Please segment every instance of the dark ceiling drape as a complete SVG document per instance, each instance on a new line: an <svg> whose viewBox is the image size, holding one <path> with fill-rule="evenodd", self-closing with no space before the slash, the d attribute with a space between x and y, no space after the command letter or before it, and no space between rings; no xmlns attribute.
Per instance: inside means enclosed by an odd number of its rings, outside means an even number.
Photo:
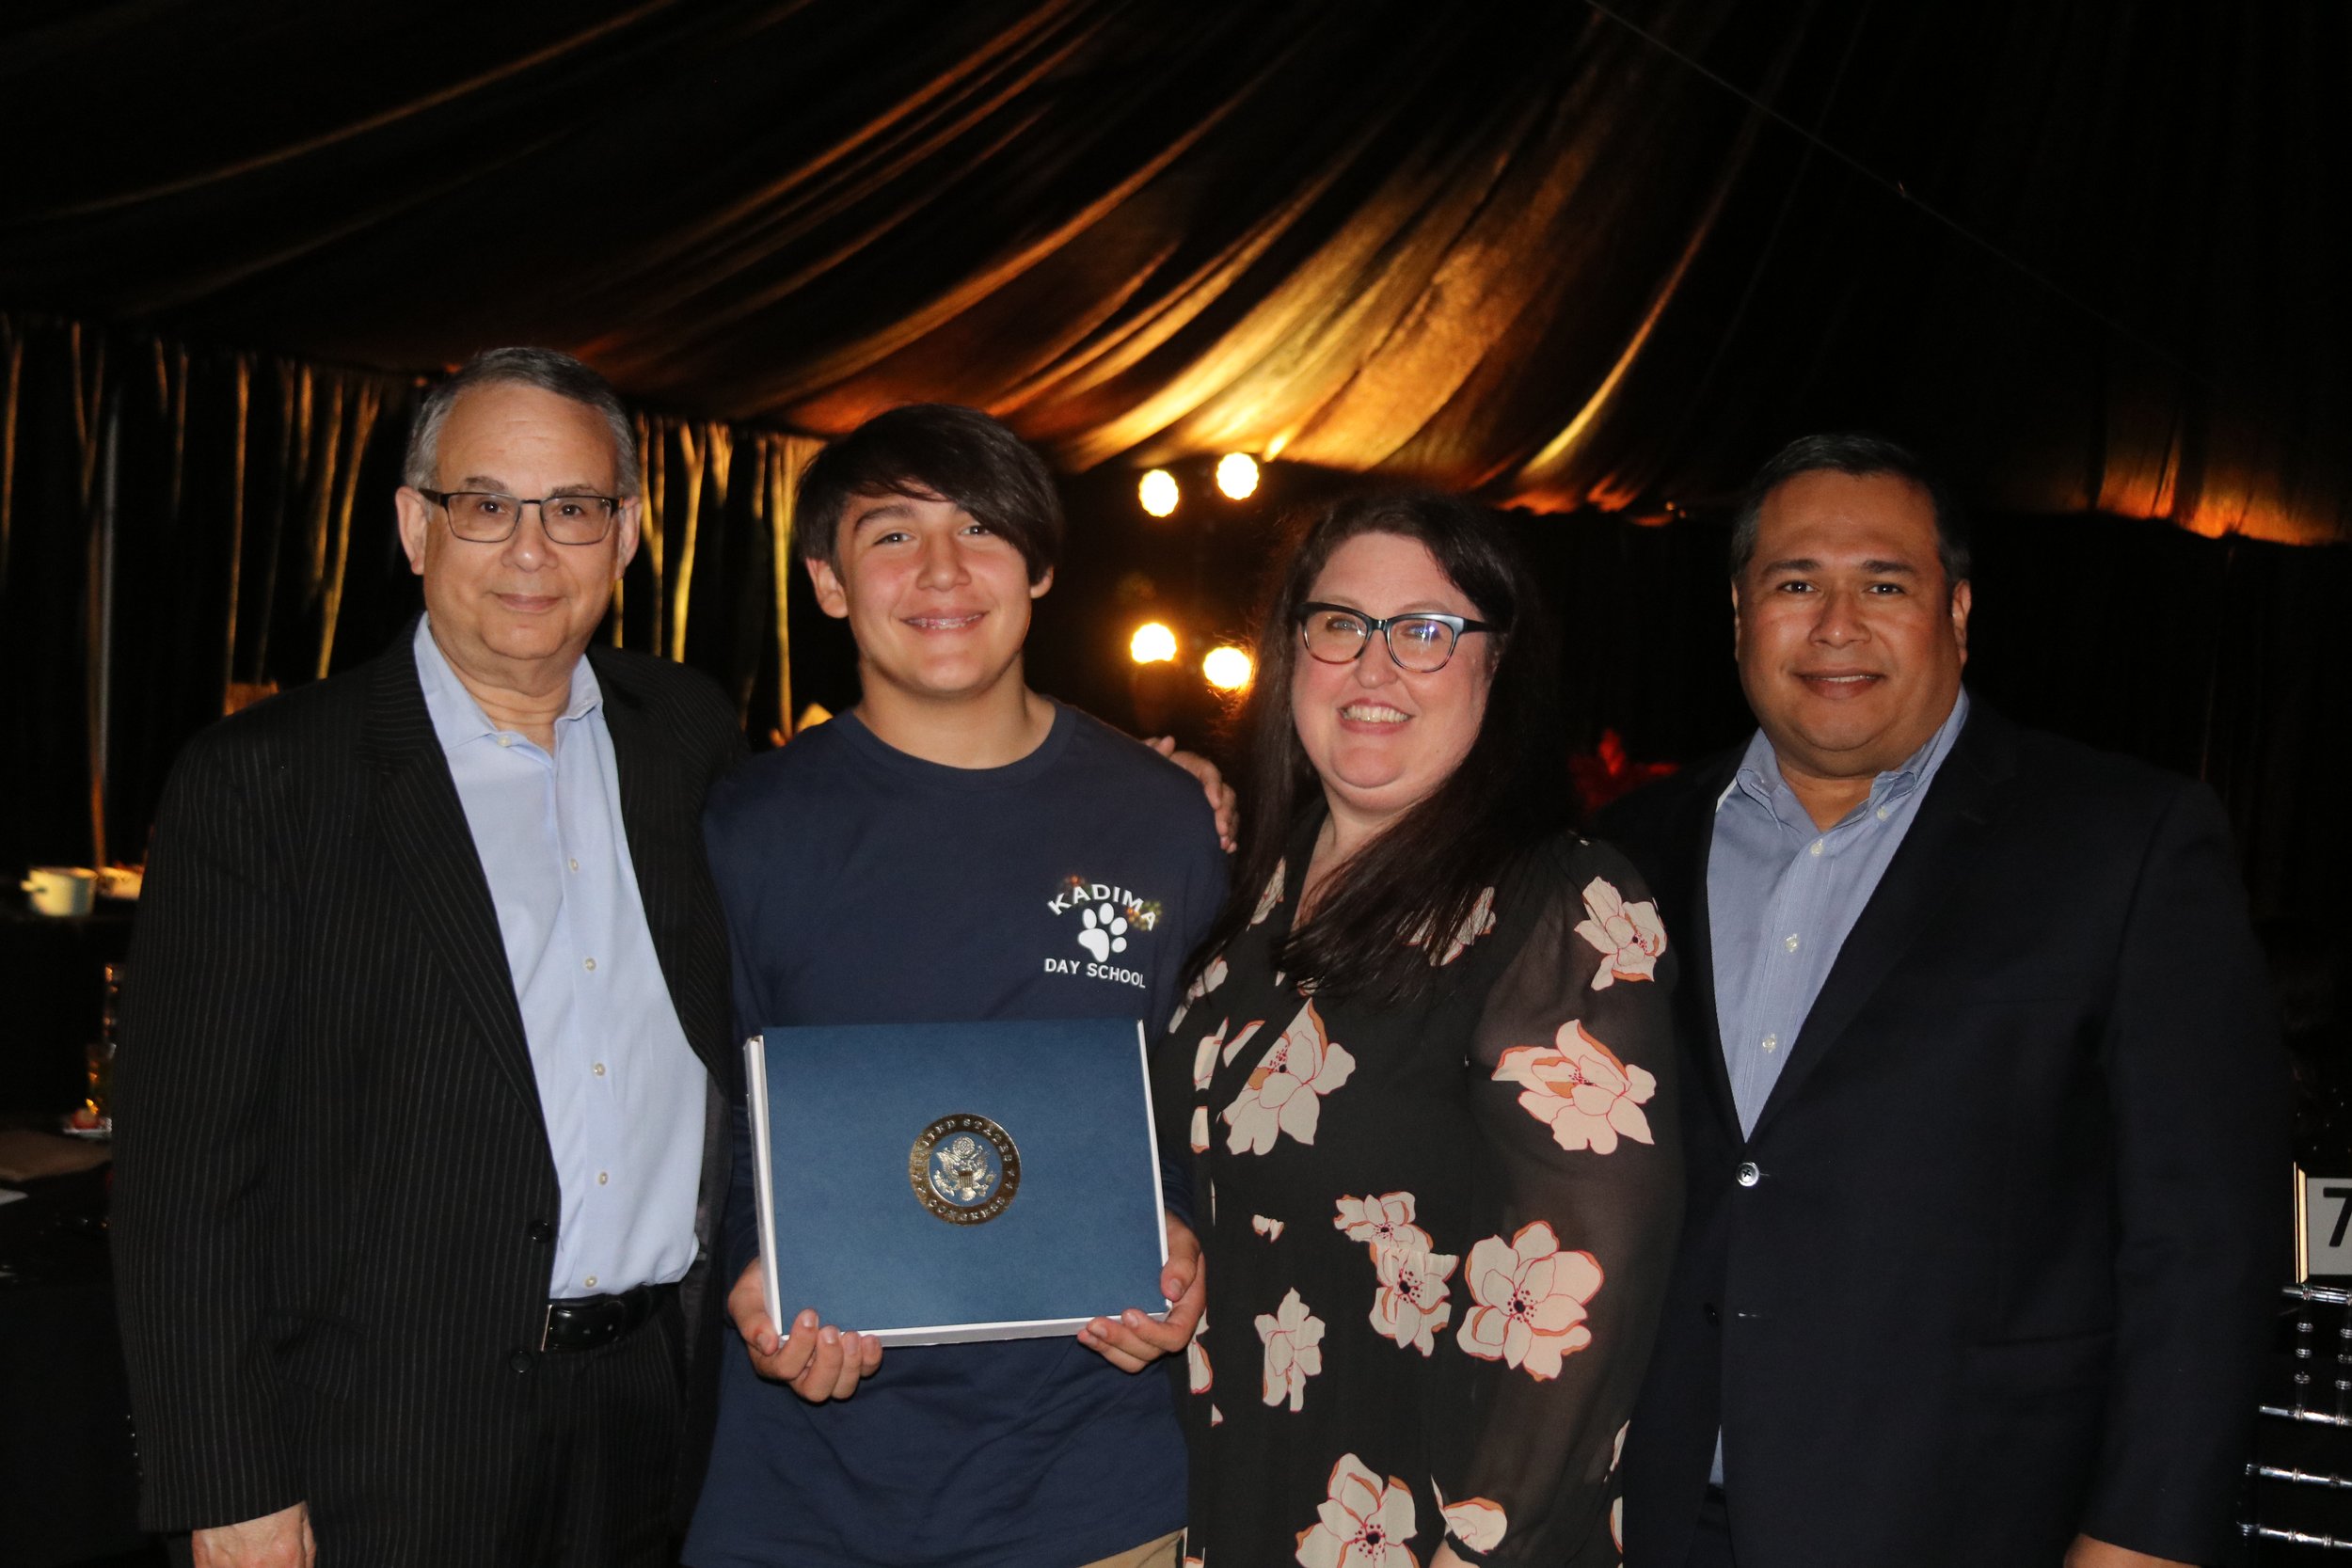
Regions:
<svg viewBox="0 0 2352 1568"><path fill-rule="evenodd" d="M0 17L0 302L353 364L428 370L501 341L575 349L648 404L824 436L905 399L944 396L995 410L1074 467L1239 449L1477 488L1500 503L1657 514L1717 501L1759 454L1800 428L1861 421L1921 440L2002 509L2169 518L2201 532L2307 543L2347 537L2345 316L2341 302L2345 8L2103 0L1643 0L1541 5L1158 0L670 0L556 8L260 0L26 0Z"/></svg>
<svg viewBox="0 0 2352 1568"><path fill-rule="evenodd" d="M1689 757L1739 733L1719 575L1721 504L1758 456L1801 429L1860 423L1912 439L1953 467L1985 510L1975 684L2018 716L2204 774L2231 804L2262 909L2325 914L2352 867L2341 810L2352 550L2288 548L2349 539L2343 105L2349 10L2329 1L1644 0L1523 5L1320 0L677 0L531 8L444 0L25 0L0 9L0 863L135 856L168 756L240 685L305 680L380 648L415 604L387 505L417 380L494 342L552 343L604 368L644 414L659 539L630 572L613 635L704 666L734 687L755 736L782 721L787 626L807 636L793 694L836 704L851 694L847 656L775 573L792 467L820 436L902 400L946 397L995 410L1060 460L1077 529L1032 645L1050 689L1117 717L1127 700L1119 641L1147 610L1205 631L1237 626L1264 511L1187 511L1156 534L1133 512L1132 467L1240 449L1279 457L1269 490L1333 470L1424 479L1577 522L1528 524L1568 630L1571 738L1619 728L1641 756Z"/></svg>

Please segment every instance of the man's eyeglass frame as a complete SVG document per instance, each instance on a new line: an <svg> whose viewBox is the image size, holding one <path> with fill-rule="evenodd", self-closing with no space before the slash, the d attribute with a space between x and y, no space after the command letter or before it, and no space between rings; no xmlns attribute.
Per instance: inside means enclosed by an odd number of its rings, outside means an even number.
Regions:
<svg viewBox="0 0 2352 1568"><path fill-rule="evenodd" d="M1352 664L1361 657L1376 634L1394 666L1413 673L1434 673L1447 666L1458 649L1460 637L1467 633L1495 631L1493 624L1446 612L1422 611L1406 612L1385 618L1375 617L1353 607L1330 602L1309 602L1299 606L1298 626L1302 650L1319 662L1336 665ZM1389 635L1389 628L1400 623L1425 621L1445 626L1453 635L1441 660L1424 671L1404 663ZM1327 658L1314 651L1309 639L1308 624L1317 612L1334 612L1354 618L1367 628L1354 654L1343 659Z"/></svg>
<svg viewBox="0 0 2352 1568"><path fill-rule="evenodd" d="M589 493L577 493L541 498L520 498L499 492L465 491L443 491L414 485L418 494L443 510L453 537L466 543L502 544L513 538L519 527L523 508L535 505L541 509L541 528L550 543L574 547L585 547L602 543L611 533L624 505L621 498ZM476 537L458 531L453 501L471 497L491 498L514 503L513 518L505 531L494 537ZM562 539L548 527L546 508L550 502L601 502L605 509L603 528L591 539Z"/></svg>

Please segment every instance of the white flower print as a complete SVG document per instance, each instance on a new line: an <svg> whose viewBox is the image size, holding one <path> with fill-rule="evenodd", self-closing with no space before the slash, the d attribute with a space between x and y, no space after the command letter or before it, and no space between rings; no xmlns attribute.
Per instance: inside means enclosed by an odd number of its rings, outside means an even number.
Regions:
<svg viewBox="0 0 2352 1568"><path fill-rule="evenodd" d="M1518 1046L1505 1050L1493 1071L1493 1081L1521 1084L1518 1104L1535 1118L1550 1125L1554 1141L1565 1150L1588 1148L1602 1156L1615 1151L1620 1135L1646 1145L1654 1141L1643 1104L1652 1098L1657 1086L1654 1075L1643 1068L1626 1064L1573 1019L1557 1029L1554 1047Z"/></svg>
<svg viewBox="0 0 2352 1568"><path fill-rule="evenodd" d="M1263 1025L1263 1020L1249 1022L1223 1044L1222 1059L1225 1064L1230 1064L1248 1042Z"/></svg>
<svg viewBox="0 0 2352 1568"><path fill-rule="evenodd" d="M1216 1030L1202 1037L1198 1044L1193 1070L1193 1080L1197 1090L1205 1091L1211 1086L1212 1077L1218 1054L1224 1044L1224 1037L1230 1020L1220 1021Z"/></svg>
<svg viewBox="0 0 2352 1568"><path fill-rule="evenodd" d="M1428 1252L1435 1245L1429 1234L1413 1223L1416 1202L1413 1193L1401 1191L1360 1198L1343 1196L1337 1200L1333 1227L1343 1230L1352 1240L1368 1243L1375 1257L1386 1246Z"/></svg>
<svg viewBox="0 0 2352 1568"><path fill-rule="evenodd" d="M1278 1240L1285 1227L1286 1222L1263 1215L1252 1215L1252 1227L1255 1232L1271 1242Z"/></svg>
<svg viewBox="0 0 2352 1568"><path fill-rule="evenodd" d="M1393 1476L1384 1481L1353 1453L1343 1455L1334 1466L1315 1525L1298 1532L1295 1559L1304 1568L1419 1568L1409 1544L1417 1529L1415 1504L1410 1490Z"/></svg>
<svg viewBox="0 0 2352 1568"><path fill-rule="evenodd" d="M1484 890L1461 925L1450 939L1438 961L1440 967L1455 961L1472 943L1494 929L1497 922L1493 907L1495 889L1489 887Z"/></svg>
<svg viewBox="0 0 2352 1568"><path fill-rule="evenodd" d="M1253 927L1264 922L1283 897L1286 870L1285 862L1278 862L1270 879L1260 898L1249 923Z"/></svg>
<svg viewBox="0 0 2352 1568"><path fill-rule="evenodd" d="M1345 1084L1355 1066L1354 1058L1342 1045L1327 1039L1323 1022L1312 1003L1308 1003L1249 1074L1240 1094L1220 1115L1231 1130L1228 1140L1229 1152L1263 1154L1271 1150L1282 1133L1309 1146L1314 1142L1321 1099Z"/></svg>
<svg viewBox="0 0 2352 1568"><path fill-rule="evenodd" d="M1168 1027L1172 1030L1181 1025L1190 1006L1224 983L1229 972L1226 961L1221 955L1210 963L1187 989L1180 1005L1169 1021Z"/></svg>
<svg viewBox="0 0 2352 1568"><path fill-rule="evenodd" d="M1622 1528L1624 1499L1621 1495L1613 1501L1610 1517L1613 1543L1621 1554L1624 1549ZM1621 1464L1623 1449L1630 1422L1621 1425L1613 1443L1611 1474L1614 1474Z"/></svg>
<svg viewBox="0 0 2352 1568"><path fill-rule="evenodd" d="M1481 1497L1448 1505L1441 1488L1432 1477L1432 1491L1445 1523L1447 1531L1472 1550L1490 1551L1499 1546L1507 1531L1507 1517L1504 1510L1491 1499Z"/></svg>
<svg viewBox="0 0 2352 1568"><path fill-rule="evenodd" d="M1456 1341L1467 1354L1523 1370L1540 1382L1558 1376L1564 1358L1593 1343L1584 1307L1603 1284L1602 1269L1588 1252L1563 1252L1549 1223L1537 1221L1520 1229L1508 1244L1497 1236L1479 1241L1470 1253L1467 1275L1476 1305L1463 1321Z"/></svg>
<svg viewBox="0 0 2352 1568"><path fill-rule="evenodd" d="M1190 1131L1190 1148L1194 1153L1205 1153L1210 1147L1209 1113L1205 1104L1194 1108Z"/></svg>
<svg viewBox="0 0 2352 1568"><path fill-rule="evenodd" d="M1208 1315L1205 1308L1197 1323L1193 1337L1187 1346L1188 1391L1196 1395L1207 1393L1214 1383L1209 1356L1199 1340L1209 1329Z"/></svg>
<svg viewBox="0 0 2352 1568"><path fill-rule="evenodd" d="M1447 1327L1453 1310L1447 1284L1457 1263L1457 1257L1396 1246L1374 1246L1373 1255L1379 1284L1369 1318L1375 1330L1403 1347L1417 1348L1425 1358L1434 1353L1433 1334Z"/></svg>
<svg viewBox="0 0 2352 1568"><path fill-rule="evenodd" d="M1267 1406L1279 1406L1287 1400L1291 1412L1302 1410L1306 1380L1322 1372L1321 1342L1327 1325L1311 1313L1295 1289L1288 1291L1275 1315L1258 1314L1254 1323L1264 1347L1261 1394Z"/></svg>
<svg viewBox="0 0 2352 1568"><path fill-rule="evenodd" d="M1597 877L1582 891L1587 918L1574 929L1604 957L1590 984L1593 990L1607 989L1616 981L1653 980L1656 961L1665 951L1667 937L1654 901L1625 902L1615 886Z"/></svg>

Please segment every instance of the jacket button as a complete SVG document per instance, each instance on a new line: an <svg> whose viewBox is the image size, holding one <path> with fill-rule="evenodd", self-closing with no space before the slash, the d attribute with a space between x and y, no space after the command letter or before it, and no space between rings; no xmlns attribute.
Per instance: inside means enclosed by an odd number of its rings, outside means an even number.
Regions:
<svg viewBox="0 0 2352 1568"><path fill-rule="evenodd" d="M530 1353L518 1348L512 1351L507 1359L507 1363L512 1370L518 1374L524 1374L530 1372L532 1358Z"/></svg>
<svg viewBox="0 0 2352 1568"><path fill-rule="evenodd" d="M533 1219L527 1225L526 1231L528 1239L532 1242L542 1244L551 1243L554 1238L555 1230L553 1225L543 1219Z"/></svg>
<svg viewBox="0 0 2352 1568"><path fill-rule="evenodd" d="M1703 1316L1708 1324L1714 1325L1720 1324L1720 1311L1715 1303L1709 1302L1702 1304Z"/></svg>
<svg viewBox="0 0 2352 1568"><path fill-rule="evenodd" d="M1761 1175L1758 1165L1753 1162L1745 1162L1739 1166L1736 1175L1736 1180L1742 1187L1754 1187L1759 1182Z"/></svg>

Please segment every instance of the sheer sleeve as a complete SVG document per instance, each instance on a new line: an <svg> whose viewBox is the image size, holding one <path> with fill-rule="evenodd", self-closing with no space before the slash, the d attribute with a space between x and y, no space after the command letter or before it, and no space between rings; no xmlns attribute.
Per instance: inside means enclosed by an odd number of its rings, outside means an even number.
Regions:
<svg viewBox="0 0 2352 1568"><path fill-rule="evenodd" d="M1569 838L1547 853L1518 896L1536 908L1533 927L1487 990L1469 1050L1470 1101L1478 1147L1468 1251L1459 1262L1454 1354L1433 1366L1434 1467L1450 1544L1469 1561L1548 1563L1617 1561L1616 1456L1651 1347L1680 1219L1682 1193L1668 996L1674 967L1653 900L1627 861L1606 847Z"/></svg>

